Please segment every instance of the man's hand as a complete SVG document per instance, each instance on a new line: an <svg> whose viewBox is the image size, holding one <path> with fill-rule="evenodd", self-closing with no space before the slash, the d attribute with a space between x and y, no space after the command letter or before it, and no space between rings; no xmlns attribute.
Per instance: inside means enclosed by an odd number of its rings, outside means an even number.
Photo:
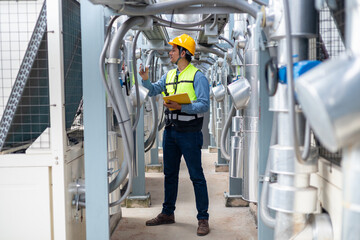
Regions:
<svg viewBox="0 0 360 240"><path fill-rule="evenodd" d="M164 100L164 106L168 108L173 110L173 109L177 110L181 110L181 105L179 103L169 100L166 102Z"/></svg>
<svg viewBox="0 0 360 240"><path fill-rule="evenodd" d="M144 81L148 80L149 78L149 67L145 67L145 72L141 63L139 69L139 74Z"/></svg>

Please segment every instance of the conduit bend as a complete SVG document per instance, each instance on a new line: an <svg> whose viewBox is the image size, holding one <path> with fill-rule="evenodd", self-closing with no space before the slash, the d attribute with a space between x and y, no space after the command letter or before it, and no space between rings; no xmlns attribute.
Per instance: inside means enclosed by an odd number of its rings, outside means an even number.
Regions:
<svg viewBox="0 0 360 240"><path fill-rule="evenodd" d="M231 158L226 149L225 143L226 141L226 137L232 121L232 117L235 115L236 111L234 104L231 105L231 109L230 111L224 127L221 134L221 140L220 149L223 156L226 160L230 161L230 157Z"/></svg>
<svg viewBox="0 0 360 240"><path fill-rule="evenodd" d="M100 55L99 68L100 66L101 78L103 83L105 87L105 89L108 94L108 98L110 102L113 107L115 114L121 118L120 112L119 112L117 104L116 106L116 101L107 82L105 78L104 65L106 50L108 47L110 36L110 32L109 28L111 28L113 22L116 18L115 16L110 23L109 26L106 36L104 46ZM112 181L109 185L109 191L110 193L117 189L124 180L126 177L128 173L128 165L127 161L124 161L121 166L120 171L117 175ZM125 149L128 145L128 144L124 138L124 147Z"/></svg>
<svg viewBox="0 0 360 240"><path fill-rule="evenodd" d="M121 43L127 31L134 27L134 26L143 24L146 20L142 17L134 17L129 19L124 22L116 33L110 45L109 56L109 75L110 81L114 89L115 89L113 93L116 101L114 105L118 107L118 113L116 110L115 114L119 121L119 125L123 138L125 154L125 160L127 161L129 172L129 179L128 186L124 195L118 200L110 204L110 207L114 206L122 202L127 196L130 192L132 184L133 173L132 168L132 164L134 149L134 144L133 133L129 113L126 104L125 99L122 93L121 86L119 80L119 76L118 65L116 59L118 59L118 50Z"/></svg>
<svg viewBox="0 0 360 240"><path fill-rule="evenodd" d="M268 201L268 191L270 179L270 154L269 152L266 167L263 184L261 192L260 203L260 216L262 220L265 224L266 225L271 228L275 228L276 220L276 219L271 216L269 212L269 208L267 207ZM274 113L273 117L272 130L270 142L269 146L275 145L277 142L277 132L276 113Z"/></svg>
<svg viewBox="0 0 360 240"><path fill-rule="evenodd" d="M286 48L287 52L286 53L287 62L288 96L289 107L290 123L290 131L292 136L292 140L295 156L297 161L301 164L308 164L307 159L309 155L310 147L310 142L311 141L307 142L310 137L310 128L308 124L306 129L307 139L304 140L308 143L305 147L306 148L302 156L301 153L300 155L298 138L296 130L295 104L294 92L293 71L293 66L292 51L293 53L291 30L291 23L289 5L288 0L283 0L284 8L285 25L286 41Z"/></svg>
<svg viewBox="0 0 360 240"><path fill-rule="evenodd" d="M132 130L135 131L140 117L140 103L139 88L137 76L137 67L136 50L137 40L141 32L142 31L138 31L135 36L133 42L133 50L132 55L133 61L132 61L134 72L134 77L136 93L136 99L137 103L136 106L137 110L135 119L134 123L132 127Z"/></svg>
<svg viewBox="0 0 360 240"><path fill-rule="evenodd" d="M150 101L152 110L152 126L151 131L148 138L145 142L144 144L144 148L149 150L150 149L149 146L153 143L155 138L156 138L156 134L158 126L158 112L156 102L156 97L150 97ZM146 62L146 66L150 66L150 64L152 61L156 53L156 51L154 50L150 50L149 54L148 54ZM151 70L153 71L154 70L154 66ZM153 81L154 81L154 79L150 79Z"/></svg>

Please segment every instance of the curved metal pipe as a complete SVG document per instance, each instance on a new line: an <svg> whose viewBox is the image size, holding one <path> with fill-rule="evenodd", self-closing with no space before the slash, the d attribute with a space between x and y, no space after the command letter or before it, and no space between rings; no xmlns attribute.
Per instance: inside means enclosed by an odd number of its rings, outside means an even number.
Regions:
<svg viewBox="0 0 360 240"><path fill-rule="evenodd" d="M217 14L214 14L214 21L210 27L210 31L211 30L216 26L217 22Z"/></svg>
<svg viewBox="0 0 360 240"><path fill-rule="evenodd" d="M116 114L119 120L119 126L123 137L123 141L126 147L124 148L125 152L125 158L128 164L129 172L129 179L128 186L124 195L118 200L112 203L110 203L110 207L120 204L127 196L130 192L132 184L133 173L131 164L132 164L134 149L134 142L132 128L129 113L127 109L125 100L121 90L120 81L119 83L118 76L119 78L118 64L114 61L109 63L109 74L110 80L114 88L119 90L114 92L117 106L119 106L120 115ZM109 56L109 60L117 59L119 47L127 31L134 26L143 24L146 20L142 17L135 17L129 19L122 24L120 28L116 33L110 45Z"/></svg>
<svg viewBox="0 0 360 240"><path fill-rule="evenodd" d="M109 99L114 111L117 116L119 116L119 121L123 121L120 119L122 119L119 111L116 104L116 101L113 95L105 78L104 66L104 62L107 48L109 43L110 35L109 37L110 32L108 29L105 41L104 46L100 55L100 59L99 63L102 81L105 87L105 89L108 94L108 99ZM109 191L110 193L114 191L117 187L119 187L126 177L128 173L128 162L124 161L121 166L121 170L109 185ZM124 148L128 147L128 143L124 141ZM112 21L109 26L111 27L113 21ZM116 18L112 19L115 20Z"/></svg>
<svg viewBox="0 0 360 240"><path fill-rule="evenodd" d="M232 117L235 115L236 111L234 104L231 105L231 109L230 111L227 119L223 129L222 132L221 136L220 149L223 156L226 160L230 161L231 156L229 154L226 149L226 147L225 145L227 133L230 127L232 121Z"/></svg>
<svg viewBox="0 0 360 240"><path fill-rule="evenodd" d="M255 5L250 5L247 1L241 0L185 0L179 1L173 0L175 1L162 2L144 6L136 6L124 5L122 9L119 10L119 13L128 15L133 16L143 16L154 15L159 14L165 11L181 8L187 7L192 5L203 4L218 4L217 7L226 6L232 7L236 9L240 10L246 13L248 13L256 19L258 9Z"/></svg>
<svg viewBox="0 0 360 240"><path fill-rule="evenodd" d="M227 52L227 50L221 47L217 44L214 44L214 46L225 53Z"/></svg>
<svg viewBox="0 0 360 240"><path fill-rule="evenodd" d="M144 148L150 150L149 146L152 145L156 137L156 134L158 126L158 112L156 102L156 97L151 97L150 100L152 111L152 128L148 138L145 142L144 144ZM149 54L148 54L146 62L146 66L149 66L153 59L156 53L156 51L154 50L150 50ZM154 71L154 65L152 68L152 71ZM151 79L152 83L155 79Z"/></svg>
<svg viewBox="0 0 360 240"><path fill-rule="evenodd" d="M120 170L117 175L109 184L109 193L111 193L117 189L123 182L125 180L128 173L128 163L125 161L123 161L121 165Z"/></svg>
<svg viewBox="0 0 360 240"><path fill-rule="evenodd" d="M220 58L224 58L224 56L225 54L221 51L211 48L200 45L197 45L196 47L196 51L199 52L212 53L220 57Z"/></svg>
<svg viewBox="0 0 360 240"><path fill-rule="evenodd" d="M234 47L234 44L228 39L220 35L219 36L218 38L225 41L232 47Z"/></svg>
<svg viewBox="0 0 360 240"><path fill-rule="evenodd" d="M156 104L156 97L151 97L150 100L151 105L152 109L152 118L153 122L151 131L148 138L145 142L144 144L144 148L150 150L149 146L153 143L156 137L156 133L158 128L158 112Z"/></svg>
<svg viewBox="0 0 360 240"><path fill-rule="evenodd" d="M136 50L137 40L141 32L142 31L138 31L135 36L134 40L133 41L133 61L134 77L136 93L136 99L137 103L136 106L137 110L135 120L134 124L133 122L132 130L135 131L140 117L140 103L139 86L137 76L137 67Z"/></svg>
<svg viewBox="0 0 360 240"><path fill-rule="evenodd" d="M300 153L299 149L299 145L297 133L296 128L295 105L294 91L293 72L293 62L292 55L293 49L292 45L291 26L290 12L289 8L289 4L287 0L283 0L284 7L284 11L286 40L286 44L287 54L286 52L287 60L287 65L288 99L289 105L290 127L290 132L292 136L292 141L295 155L297 161L301 164L308 164L307 159L303 159Z"/></svg>

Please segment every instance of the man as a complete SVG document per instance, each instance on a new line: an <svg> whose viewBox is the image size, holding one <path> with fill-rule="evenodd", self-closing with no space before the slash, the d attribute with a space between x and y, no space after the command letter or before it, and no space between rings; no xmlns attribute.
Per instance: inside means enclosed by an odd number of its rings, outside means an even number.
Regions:
<svg viewBox="0 0 360 240"><path fill-rule="evenodd" d="M162 212L156 217L146 222L146 226L151 226L175 223L174 212L178 189L178 179L181 156L184 156L194 189L196 202L198 224L197 235L203 236L209 233L208 214L208 206L209 202L206 182L201 163L201 150L203 142L203 137L201 132L203 121L203 114L209 110L209 86L208 81L204 75L190 63L191 59L195 52L195 41L188 34L182 34L169 43L173 47L169 54L171 63L177 64L177 69L170 70L167 74L163 75L160 80L155 83L150 83L148 73L150 69L140 67L139 73L143 80L143 86L149 89L149 95L152 96L162 93L167 96L182 93L188 93L192 103L182 105L172 101L163 103L167 108L165 112L166 116L166 124L163 137L163 149L164 169L165 181L164 179L165 197ZM176 109L171 111L168 109Z"/></svg>

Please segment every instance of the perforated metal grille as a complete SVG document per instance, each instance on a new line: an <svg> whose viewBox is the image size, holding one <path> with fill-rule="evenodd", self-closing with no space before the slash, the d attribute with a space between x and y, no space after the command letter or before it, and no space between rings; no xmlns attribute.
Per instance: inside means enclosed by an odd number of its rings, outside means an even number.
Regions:
<svg viewBox="0 0 360 240"><path fill-rule="evenodd" d="M6 107L3 105L2 117L0 127L0 149L3 150L25 145L36 139L49 125L49 105L47 59L46 22L46 7L44 3L40 12L40 2L27 3L7 2L2 2L2 7L7 6L7 11L2 12L1 37L4 38L10 42L10 49L6 49L2 43L1 52L1 63L7 67L2 68L1 74L2 90L2 103L6 103ZM5 93L11 90L10 97ZM49 146L49 144L41 144L41 146ZM37 18L37 21L29 21ZM49 141L47 138L42 141ZM6 22L6 16L9 18Z"/></svg>
<svg viewBox="0 0 360 240"><path fill-rule="evenodd" d="M82 98L82 66L81 43L81 33L80 10L80 5L77 1L71 0L63 0L62 6L63 10L63 32L64 66L65 97L65 113L66 129L70 129L70 128L74 121Z"/></svg>
<svg viewBox="0 0 360 240"><path fill-rule="evenodd" d="M319 14L319 35L318 44L319 42L318 49L318 59L321 60L337 57L338 56L345 51L344 40L345 16L344 3L338 0L338 9L334 11L329 9L328 7L324 7Z"/></svg>
<svg viewBox="0 0 360 240"><path fill-rule="evenodd" d="M343 53L345 50L344 42L345 38L345 13L346 15L344 0L336 0L337 9L331 11L328 7L324 7L319 13L319 36L317 40L317 55L317 59L321 61L327 59L335 58ZM319 147L319 154L324 158L338 165L339 165L342 157L342 152L341 150L335 153L330 152L318 142L316 143Z"/></svg>

